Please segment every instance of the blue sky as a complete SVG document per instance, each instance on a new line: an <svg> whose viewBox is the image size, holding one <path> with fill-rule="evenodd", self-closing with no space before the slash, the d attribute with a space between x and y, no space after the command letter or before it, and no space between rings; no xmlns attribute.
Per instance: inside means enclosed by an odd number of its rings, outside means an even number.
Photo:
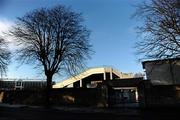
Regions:
<svg viewBox="0 0 180 120"><path fill-rule="evenodd" d="M43 7L51 7L60 4L71 7L74 11L82 13L83 17L85 20L84 24L91 30L90 41L93 46L93 49L95 52L90 60L87 61L87 67L107 66L111 66L123 72L130 72L135 73L143 71L142 66L140 62L138 62L138 58L135 54L134 44L138 40L135 27L142 22L135 19L131 19L131 15L135 12L135 8L132 6L142 1L138 0L0 0L1 4L0 9L0 30L2 29L1 24L10 24L16 21L16 17L22 17L26 12ZM12 78L42 78L41 72L37 70L33 69L32 65L24 65L18 68L16 62L12 61L7 72L7 77ZM60 76L56 76L57 81L63 78Z"/></svg>

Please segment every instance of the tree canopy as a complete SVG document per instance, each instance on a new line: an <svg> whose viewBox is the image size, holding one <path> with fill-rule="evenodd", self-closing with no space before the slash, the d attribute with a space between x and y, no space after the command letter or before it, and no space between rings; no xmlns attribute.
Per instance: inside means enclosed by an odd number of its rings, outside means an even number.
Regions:
<svg viewBox="0 0 180 120"><path fill-rule="evenodd" d="M47 85L51 88L53 74L64 72L62 71L67 71L71 73L74 73L84 65L84 61L90 57L91 46L89 42L89 37L90 33L83 23L83 19L81 14L75 12L69 8L59 5L52 8L40 8L25 14L23 17L19 17L16 24L10 32L11 35L16 39L19 46L18 54L19 56L19 60L24 63L32 64L36 64L38 66L43 67L44 74L47 76Z"/></svg>
<svg viewBox="0 0 180 120"><path fill-rule="evenodd" d="M8 64L9 64L10 60L10 52L7 47L7 44L3 38L0 38L0 68L1 78L2 76L2 75L6 73Z"/></svg>
<svg viewBox="0 0 180 120"><path fill-rule="evenodd" d="M139 18L143 20L143 24L140 26L138 26L138 31L142 36L142 40L138 41L136 45L137 50L138 54L144 55L143 56L143 58L163 59L166 58L179 58L180 56L180 1L178 0L151 0L138 5L137 10L135 14L134 13L135 17Z"/></svg>

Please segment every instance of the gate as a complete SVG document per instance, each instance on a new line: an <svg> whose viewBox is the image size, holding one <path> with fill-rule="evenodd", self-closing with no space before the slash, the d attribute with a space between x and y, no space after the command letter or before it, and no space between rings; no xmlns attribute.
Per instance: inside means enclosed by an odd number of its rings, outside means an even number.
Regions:
<svg viewBox="0 0 180 120"><path fill-rule="evenodd" d="M138 104L136 89L111 89L110 91L109 89L109 93L108 100L109 106L135 106L135 104Z"/></svg>

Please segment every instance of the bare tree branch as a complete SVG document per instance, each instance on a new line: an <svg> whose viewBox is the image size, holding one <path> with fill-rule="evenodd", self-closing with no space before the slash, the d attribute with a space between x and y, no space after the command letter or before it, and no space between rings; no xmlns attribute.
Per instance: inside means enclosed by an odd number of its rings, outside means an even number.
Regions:
<svg viewBox="0 0 180 120"><path fill-rule="evenodd" d="M38 9L28 13L22 17L18 18L17 24L13 28L10 32L11 35L17 39L18 45L21 47L18 51L20 61L30 64L31 63L39 65L42 67L47 78L47 89L51 89L52 80L53 74L60 73L64 71L68 71L69 73L74 74L80 69L84 66L84 61L90 57L91 47L89 43L89 35L90 33L88 29L82 24L83 20L81 14L75 13L69 8L64 7L60 5L49 9L45 8Z"/></svg>
<svg viewBox="0 0 180 120"><path fill-rule="evenodd" d="M144 24L143 25L138 27L138 33L142 35L143 35L143 40L139 41L136 45L137 51L138 54L142 54L145 58L152 58L156 59L167 58L173 58L180 57L180 4L179 0L152 0L148 3L145 2L139 5L136 12L133 16L140 18L144 20Z"/></svg>
<svg viewBox="0 0 180 120"><path fill-rule="evenodd" d="M10 52L7 47L7 44L4 39L0 38L0 68L1 78L3 74L6 74L8 64L10 63Z"/></svg>

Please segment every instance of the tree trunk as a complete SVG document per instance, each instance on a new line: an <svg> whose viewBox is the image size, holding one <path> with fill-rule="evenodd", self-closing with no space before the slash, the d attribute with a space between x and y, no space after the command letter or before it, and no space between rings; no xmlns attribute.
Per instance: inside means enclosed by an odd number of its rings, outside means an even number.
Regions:
<svg viewBox="0 0 180 120"><path fill-rule="evenodd" d="M47 82L46 95L46 107L49 108L51 107L51 98L52 84L52 75L47 75Z"/></svg>

